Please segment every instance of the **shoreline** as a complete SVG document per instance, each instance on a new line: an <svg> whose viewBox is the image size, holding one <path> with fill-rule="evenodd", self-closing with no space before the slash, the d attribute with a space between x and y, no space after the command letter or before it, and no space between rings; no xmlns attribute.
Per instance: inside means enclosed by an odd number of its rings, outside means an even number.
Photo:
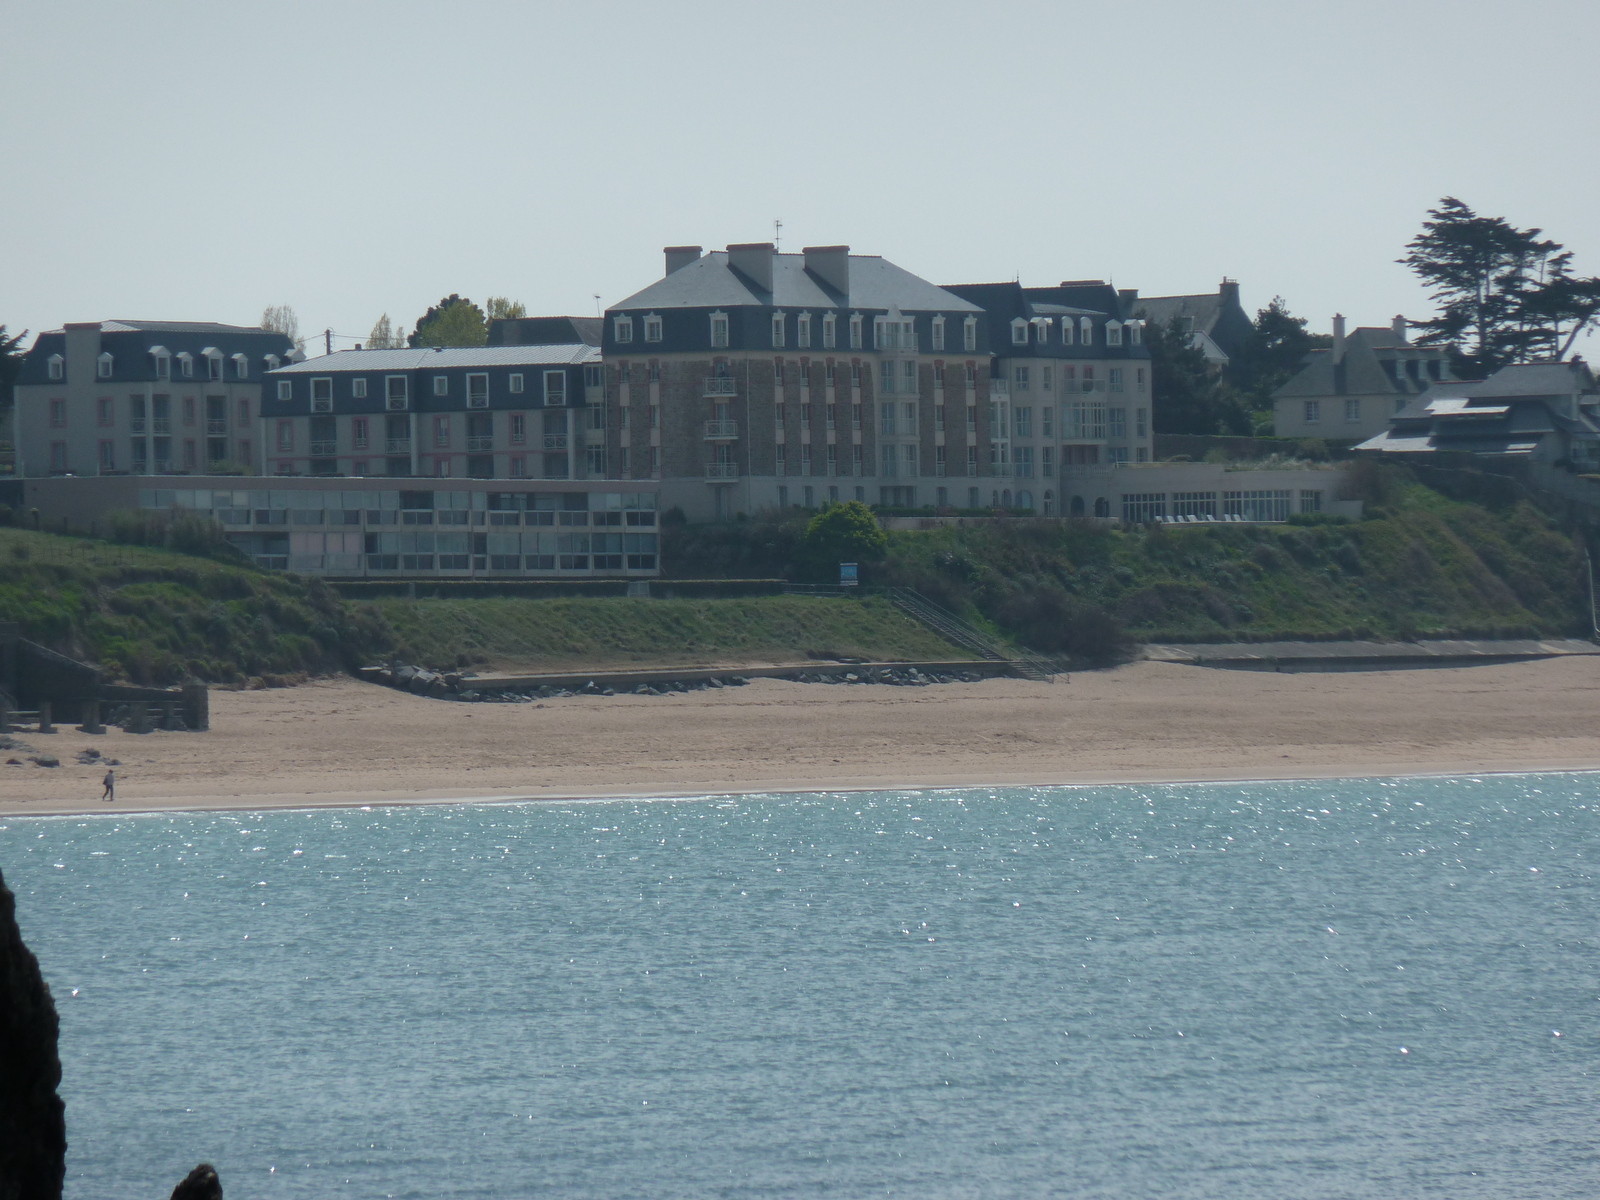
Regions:
<svg viewBox="0 0 1600 1200"><path fill-rule="evenodd" d="M828 781L781 781L777 784L706 790L607 790L540 793L525 791L451 795L397 792L357 793L256 794L200 799L189 797L142 797L130 803L101 802L98 808L81 801L41 802L26 808L0 800L0 821L23 817L145 816L175 813L353 810L471 805L490 806L691 802L805 795L841 795L872 792L956 792L989 788L1068 789L1151 786L1207 786L1366 780L1474 778L1552 774L1600 774L1600 760L1580 763L1547 765L1498 765L1490 769L1420 767L1414 770L1376 771L1351 768L1308 773L1171 776L1139 775L1051 779L945 780L934 782L833 785Z"/></svg>
<svg viewBox="0 0 1600 1200"><path fill-rule="evenodd" d="M211 733L13 734L27 748L0 752L0 817L490 803L664 800L763 794L1005 787L1155 785L1600 770L1600 656L1411 671L1305 673L1237 672L1145 661L1052 684L1005 678L917 687L809 684L758 678L745 687L657 696L574 696L530 704L463 704L427 699L353 679L322 680L287 689L213 692ZM116 805L99 800L105 758L118 760ZM52 769L27 762L30 753L54 755L61 763ZM85 749L99 750L103 759L77 760Z"/></svg>

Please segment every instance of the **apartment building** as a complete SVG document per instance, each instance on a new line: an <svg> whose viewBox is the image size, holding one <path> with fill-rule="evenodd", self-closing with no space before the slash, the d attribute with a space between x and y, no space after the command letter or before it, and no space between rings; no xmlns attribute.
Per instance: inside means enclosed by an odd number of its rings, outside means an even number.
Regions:
<svg viewBox="0 0 1600 1200"><path fill-rule="evenodd" d="M1132 313L1138 293L1118 290L1099 280L1066 281L1057 287L1029 288L1016 283L949 285L947 290L981 307L992 355L987 449L993 482L979 488L979 505L1030 508L1043 515L1069 515L1065 500L1073 473L1151 461L1152 442L1150 361L1142 320Z"/></svg>
<svg viewBox="0 0 1600 1200"><path fill-rule="evenodd" d="M980 307L877 256L852 254L847 246L810 247L799 253L781 253L769 242L704 253L698 246L666 248L664 278L607 310L603 340L607 396L607 466L617 479L660 479L662 505L682 507L691 520L717 519L766 508L855 499L888 506L961 505L989 493L979 482L991 478L988 324Z"/></svg>
<svg viewBox="0 0 1600 1200"><path fill-rule="evenodd" d="M608 464L601 350L583 341L565 343L342 351L270 371L261 407L264 474L280 476L352 476L565 480L607 478Z"/></svg>
<svg viewBox="0 0 1600 1200"><path fill-rule="evenodd" d="M1413 400L1441 384L1456 384L1445 347L1411 345L1406 318L1396 315L1389 326L1359 327L1347 335L1343 315L1333 316L1333 347L1311 351L1300 371L1273 392L1274 430L1281 437L1320 438L1337 442L1360 441L1388 431L1393 418L1407 409Z"/></svg>
<svg viewBox="0 0 1600 1200"><path fill-rule="evenodd" d="M257 434L263 375L298 355L287 337L265 329L210 323L119 320L68 324L62 329L41 333L25 357L15 391L18 474L31 477L127 474L183 474L254 466L259 448Z"/></svg>

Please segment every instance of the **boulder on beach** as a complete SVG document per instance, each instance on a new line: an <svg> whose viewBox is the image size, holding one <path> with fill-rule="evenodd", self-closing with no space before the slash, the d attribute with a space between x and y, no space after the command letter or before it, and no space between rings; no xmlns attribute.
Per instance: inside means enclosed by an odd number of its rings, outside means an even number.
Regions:
<svg viewBox="0 0 1600 1200"><path fill-rule="evenodd" d="M56 1093L62 1075L58 1051L59 1018L34 954L24 945L15 916L15 897L0 878L0 1200L59 1200L64 1184L66 1140L63 1102Z"/></svg>

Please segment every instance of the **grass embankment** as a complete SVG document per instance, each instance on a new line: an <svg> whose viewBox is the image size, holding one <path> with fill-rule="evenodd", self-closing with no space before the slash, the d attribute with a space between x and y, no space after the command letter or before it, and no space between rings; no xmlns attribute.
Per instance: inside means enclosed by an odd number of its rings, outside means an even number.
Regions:
<svg viewBox="0 0 1600 1200"><path fill-rule="evenodd" d="M1368 471L1366 520L1317 524L1112 527L1091 522L1021 521L890 534L886 561L863 566L865 583L909 586L1003 636L1038 650L1104 660L1126 652L1131 641L1195 641L1588 635L1589 623L1582 547L1530 504L1494 499L1490 505L1454 501L1395 472ZM733 525L668 529L667 561L677 575L803 575L802 518L789 517Z"/></svg>
<svg viewBox="0 0 1600 1200"><path fill-rule="evenodd" d="M433 667L464 666L553 671L607 667L752 665L844 657L874 660L952 660L972 657L908 618L879 597L863 601L796 596L710 600L601 598L526 600L508 598L413 600L394 598L371 602L393 628L401 657Z"/></svg>
<svg viewBox="0 0 1600 1200"><path fill-rule="evenodd" d="M392 643L392 634L369 607L348 604L317 581L264 573L253 568L170 551L0 527L0 621L19 622L26 638L103 667L113 676L147 684L169 684L191 677L213 682L240 682L253 677L337 672L384 653Z"/></svg>

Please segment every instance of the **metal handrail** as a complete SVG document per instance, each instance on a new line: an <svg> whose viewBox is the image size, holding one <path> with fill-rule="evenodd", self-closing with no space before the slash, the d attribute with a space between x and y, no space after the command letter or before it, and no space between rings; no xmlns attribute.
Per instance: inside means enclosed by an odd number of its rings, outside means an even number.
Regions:
<svg viewBox="0 0 1600 1200"><path fill-rule="evenodd" d="M737 382L732 376L714 376L706 378L705 394L709 396L720 395L735 395L737 390Z"/></svg>
<svg viewBox="0 0 1600 1200"><path fill-rule="evenodd" d="M738 435L738 422L733 420L713 420L705 421L704 439L712 440L736 439Z"/></svg>

